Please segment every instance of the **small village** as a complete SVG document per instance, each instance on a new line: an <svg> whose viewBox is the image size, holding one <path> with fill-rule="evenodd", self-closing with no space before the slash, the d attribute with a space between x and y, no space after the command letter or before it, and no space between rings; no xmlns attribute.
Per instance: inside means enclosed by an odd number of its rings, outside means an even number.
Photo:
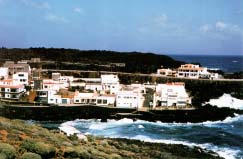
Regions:
<svg viewBox="0 0 243 159"><path fill-rule="evenodd" d="M155 109L184 109L188 108L192 109L190 94L186 91L184 82L156 83L151 84L149 83L135 83L128 85L120 84L118 75L114 74L103 74L98 78L75 78L72 76L64 76L59 72L52 72L51 78L42 78L40 69L30 67L29 62L36 63L41 62L40 58L33 58L30 60L23 60L16 63L12 61L6 61L0 69L0 91L1 89L0 98L2 103L13 101L27 102L33 105L44 104L52 106L70 106L89 105L104 106L122 108L135 108L141 110L146 108ZM220 76L216 73L209 73L206 68L199 67L199 65L187 64L180 66L176 71L169 69L158 69L157 75L166 76L171 76L183 78L203 78L216 79Z"/></svg>

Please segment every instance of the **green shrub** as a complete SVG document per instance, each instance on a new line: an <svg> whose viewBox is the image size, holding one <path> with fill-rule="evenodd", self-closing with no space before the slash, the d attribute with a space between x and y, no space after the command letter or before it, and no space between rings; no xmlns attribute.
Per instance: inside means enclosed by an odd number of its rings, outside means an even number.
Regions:
<svg viewBox="0 0 243 159"><path fill-rule="evenodd" d="M122 157L118 154L110 154L109 158L112 159L122 159Z"/></svg>
<svg viewBox="0 0 243 159"><path fill-rule="evenodd" d="M39 154L40 155L44 158L51 158L55 156L56 150L53 146L53 145L46 144L43 142L37 142L31 139L27 139L21 144L20 148L25 150L28 151Z"/></svg>
<svg viewBox="0 0 243 159"><path fill-rule="evenodd" d="M15 158L16 151L14 147L8 144L4 143L0 143L0 158L3 159L10 159Z"/></svg>
<svg viewBox="0 0 243 159"><path fill-rule="evenodd" d="M22 155L21 159L42 159L42 157L38 154L30 152L26 152Z"/></svg>
<svg viewBox="0 0 243 159"><path fill-rule="evenodd" d="M75 158L88 159L92 158L91 154L84 149L82 149L82 148L78 146L79 147L69 147L65 150L64 155L65 158L69 158L71 159Z"/></svg>

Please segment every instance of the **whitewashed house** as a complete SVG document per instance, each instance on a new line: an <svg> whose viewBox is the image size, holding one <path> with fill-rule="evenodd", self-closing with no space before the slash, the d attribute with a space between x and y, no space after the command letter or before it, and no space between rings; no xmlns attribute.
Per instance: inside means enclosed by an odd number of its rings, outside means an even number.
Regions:
<svg viewBox="0 0 243 159"><path fill-rule="evenodd" d="M117 75L109 74L107 75L101 75L101 84L104 91L106 91L107 94L115 94L120 90L120 86L119 79Z"/></svg>
<svg viewBox="0 0 243 159"><path fill-rule="evenodd" d="M130 89L136 92L139 92L143 94L146 94L146 90L145 85L141 84L136 84L138 83L134 84L131 84L130 86L131 88ZM128 86L129 86L129 85L128 84Z"/></svg>
<svg viewBox="0 0 243 159"><path fill-rule="evenodd" d="M18 72L12 75L14 76L12 78L14 83L19 84L25 85L29 85L29 73L25 72Z"/></svg>
<svg viewBox="0 0 243 159"><path fill-rule="evenodd" d="M143 106L144 98L142 94L143 93L131 91L119 91L118 93L117 91L116 98L116 107L123 108L141 108Z"/></svg>
<svg viewBox="0 0 243 159"><path fill-rule="evenodd" d="M166 76L173 76L177 73L176 72L168 68L167 69L161 68L163 69L157 69L157 75Z"/></svg>
<svg viewBox="0 0 243 159"><path fill-rule="evenodd" d="M156 87L156 92L154 95L154 102L153 106L186 106L187 104L191 104L191 99L185 89L185 84L181 82L174 82L176 83L158 84Z"/></svg>
<svg viewBox="0 0 243 159"><path fill-rule="evenodd" d="M43 82L43 89L48 89L58 91L61 89L65 89L66 88L66 84L62 82L56 81L49 79L44 79Z"/></svg>
<svg viewBox="0 0 243 159"><path fill-rule="evenodd" d="M101 106L114 106L116 97L116 95L111 94L109 95L102 95L97 97L96 100L96 105Z"/></svg>
<svg viewBox="0 0 243 159"><path fill-rule="evenodd" d="M52 80L54 81L58 81L56 82L62 83L63 87L68 87L72 85L70 84L74 81L74 77L72 76L61 76L61 74L59 73L52 73Z"/></svg>
<svg viewBox="0 0 243 159"><path fill-rule="evenodd" d="M37 101L39 102L51 104L71 104L72 99L63 97L62 96L57 94L57 91L48 89L44 89L42 90L38 90L36 91L37 97Z"/></svg>
<svg viewBox="0 0 243 159"><path fill-rule="evenodd" d="M99 83L86 83L85 86L85 90L91 90L95 92L101 92L103 90L103 86Z"/></svg>
<svg viewBox="0 0 243 159"><path fill-rule="evenodd" d="M84 92L80 93L81 92L76 91L74 97L74 104L96 104L96 99L98 96L98 94L94 93L88 93Z"/></svg>

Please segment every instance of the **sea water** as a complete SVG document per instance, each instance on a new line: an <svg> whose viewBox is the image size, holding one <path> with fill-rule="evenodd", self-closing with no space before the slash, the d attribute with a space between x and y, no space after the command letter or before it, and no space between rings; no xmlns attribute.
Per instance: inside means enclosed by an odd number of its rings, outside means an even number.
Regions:
<svg viewBox="0 0 243 159"><path fill-rule="evenodd" d="M200 63L201 65L210 69L217 70L222 70L222 71L230 73L243 71L243 56L238 55L229 55L225 56L221 55L168 55L174 59L181 61L183 61L189 63Z"/></svg>
<svg viewBox="0 0 243 159"><path fill-rule="evenodd" d="M233 118L229 117L223 121L219 121L213 122L209 121L201 123L171 123L155 122L151 122L140 120L134 121L130 119L113 120L109 120L106 122L101 122L101 120L93 119L85 120L81 119L62 123L62 127L66 125L75 127L82 132L87 135L91 135L112 138L123 138L140 140L150 142L162 143L171 144L181 144L186 145L191 147L198 146L205 149L213 151L217 153L222 157L229 159L243 159L243 115L237 115Z"/></svg>

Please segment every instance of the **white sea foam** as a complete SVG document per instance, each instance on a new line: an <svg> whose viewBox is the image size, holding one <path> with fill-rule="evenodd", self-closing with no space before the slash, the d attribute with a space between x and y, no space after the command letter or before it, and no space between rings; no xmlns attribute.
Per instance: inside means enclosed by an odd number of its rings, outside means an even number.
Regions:
<svg viewBox="0 0 243 159"><path fill-rule="evenodd" d="M229 94L223 94L222 96L217 99L210 99L210 101L205 103L207 104L214 105L218 107L227 107L236 109L240 109L243 110L243 100L238 99L233 97Z"/></svg>
<svg viewBox="0 0 243 159"><path fill-rule="evenodd" d="M142 125L138 125L139 130L140 129L143 129L145 127Z"/></svg>
<svg viewBox="0 0 243 159"><path fill-rule="evenodd" d="M79 120L71 121L63 123L64 125L75 126L81 123L87 123L87 128L90 130L100 130L96 132L100 132L103 130L106 130L111 128L115 128L128 125L133 124L137 125L137 129L145 129L145 125L148 124L150 125L161 126L161 129L163 129L162 127L170 128L177 127L200 126L213 127L221 126L218 124L231 124L232 122L239 121L243 121L243 115L241 115L235 114L235 117L229 117L222 121L208 121L200 123L164 123L159 121L157 122L152 122L141 120L134 121L130 119L112 120L107 120L109 121L103 123L98 120L82 120L84 119ZM200 147L207 150L210 150L218 154L218 155L227 159L234 159L240 151L240 150L231 149L231 148L217 146L210 143L206 143L202 144L192 143L188 141L183 141L175 139L176 140L159 139L155 139L148 137L150 136L142 135L141 134L131 137L129 134L128 136L123 134L119 133L119 131L110 129L113 131L105 132L105 133L101 135L108 138L123 138L134 139L143 141L156 143L175 144L180 144L185 145L191 147L196 147L194 146ZM91 132L87 132L86 135L91 134L95 135L96 133L95 131L94 134Z"/></svg>
<svg viewBox="0 0 243 159"><path fill-rule="evenodd" d="M94 130L104 130L107 126L107 125L100 123L98 124L94 124L90 125L89 129Z"/></svg>
<svg viewBox="0 0 243 159"><path fill-rule="evenodd" d="M204 144L200 144L192 143L185 141L172 140L158 139L153 139L149 137L142 135L138 135L130 138L128 139L133 139L148 142L158 143L173 144L179 144L187 146L192 148L195 147L200 147L200 148L212 151L216 153L221 157L225 158L226 159L235 159L237 155L240 151L241 150L236 150L228 148L223 147L219 147L208 143Z"/></svg>

